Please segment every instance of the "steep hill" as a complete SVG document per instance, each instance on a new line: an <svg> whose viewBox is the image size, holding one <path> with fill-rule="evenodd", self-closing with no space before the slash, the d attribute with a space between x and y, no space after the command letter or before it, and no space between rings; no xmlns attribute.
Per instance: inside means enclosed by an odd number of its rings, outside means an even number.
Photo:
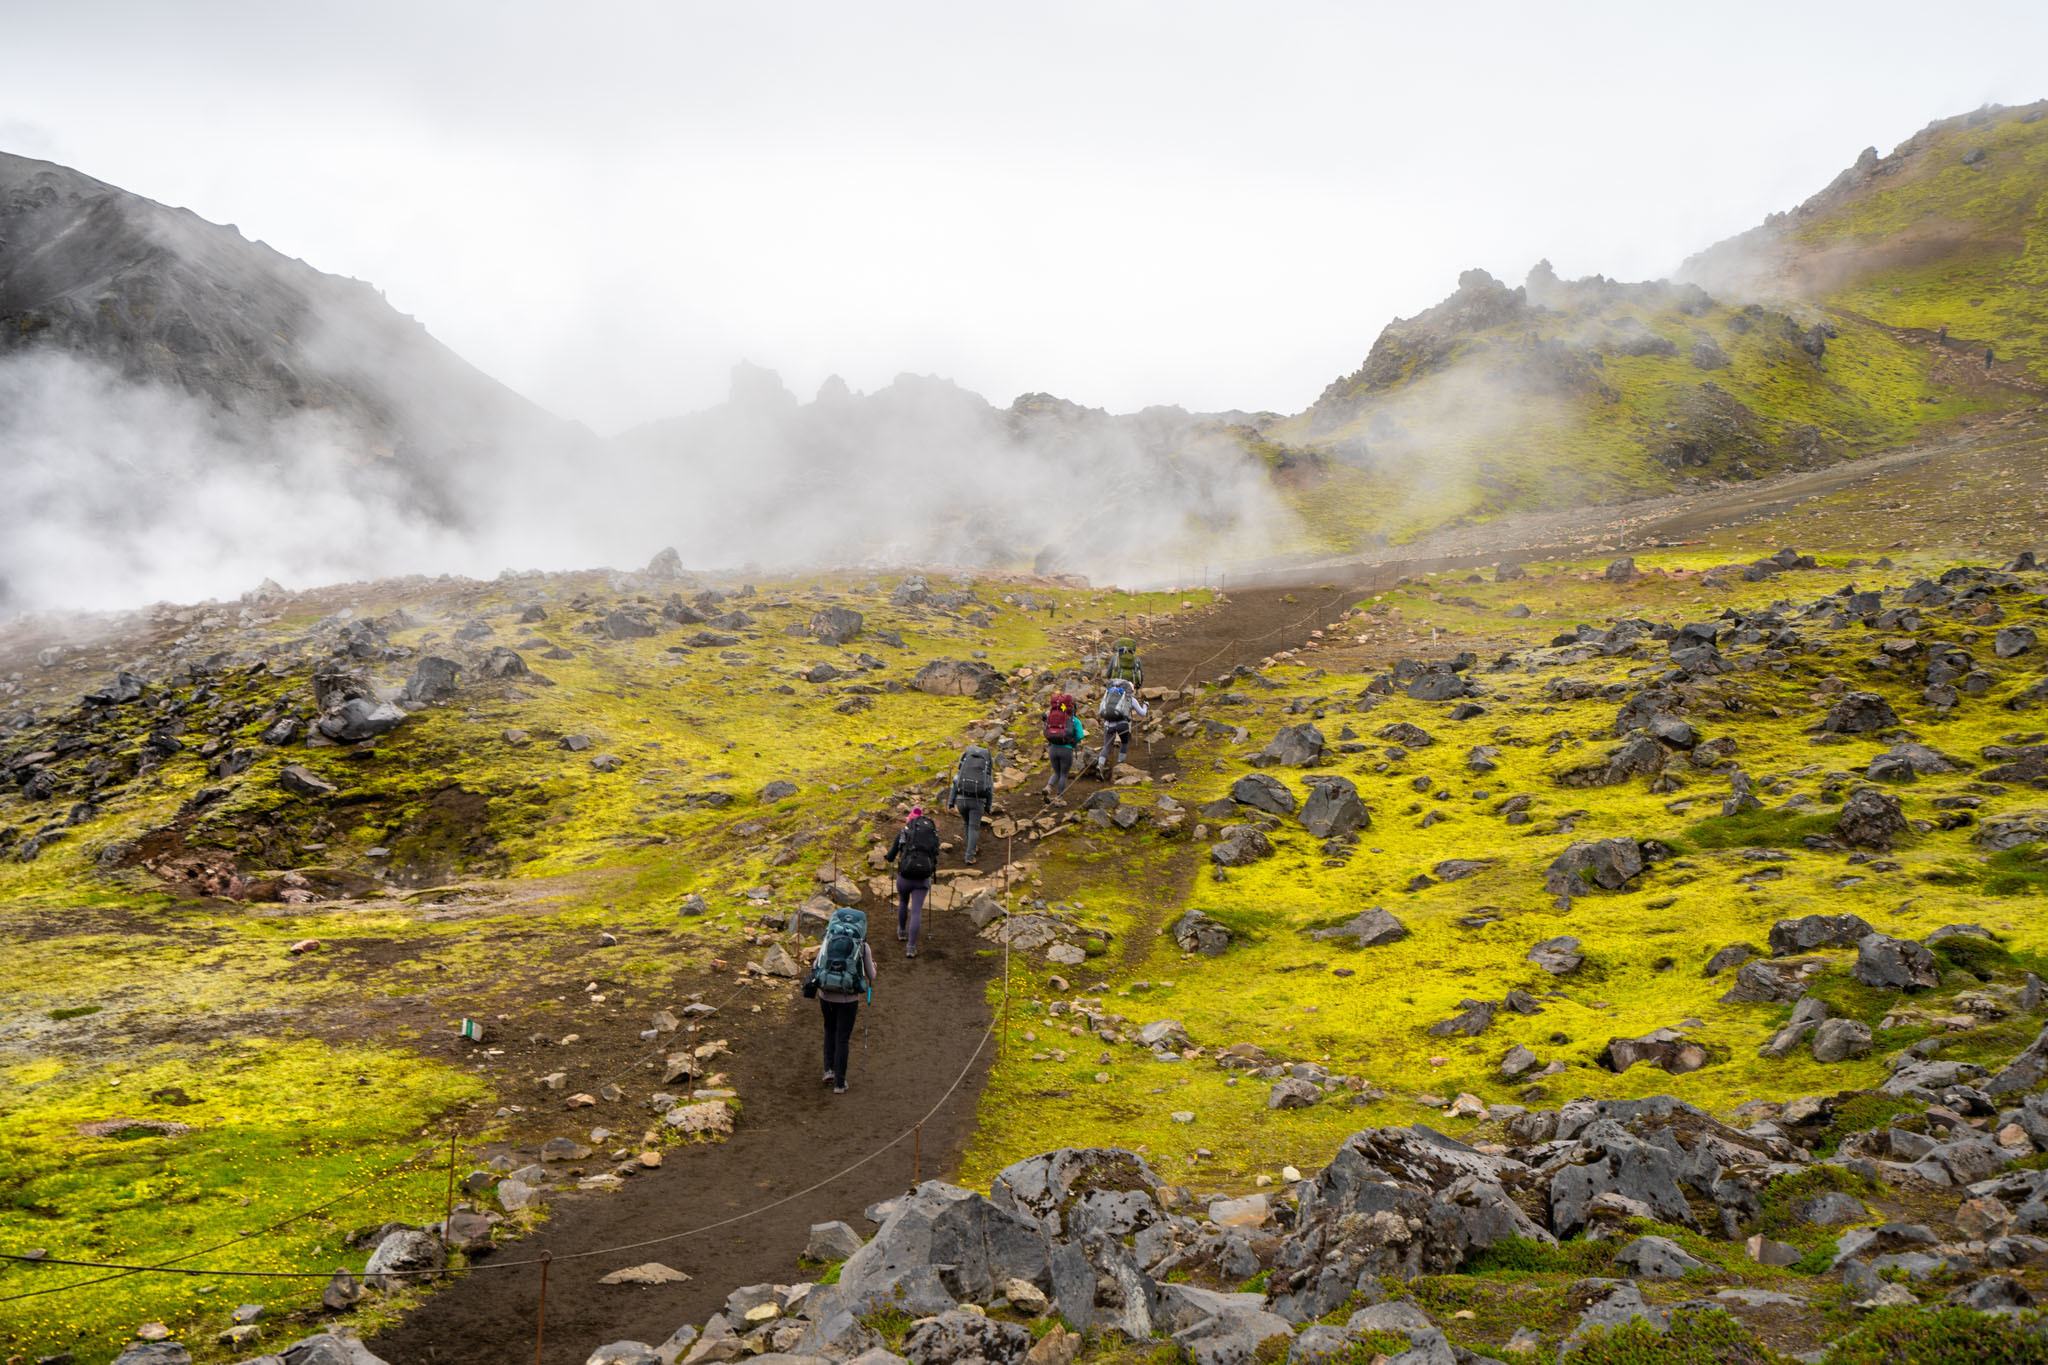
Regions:
<svg viewBox="0 0 2048 1365"><path fill-rule="evenodd" d="M1559 279L1544 261L1513 289L1480 270L1467 271L1444 303L1385 328L1361 367L1333 382L1307 411L1266 429L1264 440L1293 457L1299 506L1324 545L1363 531L1398 540L1437 526L1517 511L1619 501L1702 481L1736 480L1843 459L1902 442L1987 400L1941 384L1926 348L1867 322L1800 304L1767 305L1714 295L1696 285Z"/></svg>
<svg viewBox="0 0 2048 1365"><path fill-rule="evenodd" d="M1950 345L1979 353L1988 345L2038 378L2048 374L2048 182L2048 101L2017 108L1990 107L1930 124L1884 157L1870 147L1826 188L1794 209L1688 259L1682 276L1718 293L1819 302L1894 326L1934 333L1945 327Z"/></svg>
<svg viewBox="0 0 2048 1365"><path fill-rule="evenodd" d="M329 429L355 457L396 461L422 476L512 435L563 424L464 361L365 282L330 275L184 209L168 207L61 166L0 153L0 355L52 348L101 362L133 380L158 383L208 398L251 434L281 418L313 412L329 416Z"/></svg>

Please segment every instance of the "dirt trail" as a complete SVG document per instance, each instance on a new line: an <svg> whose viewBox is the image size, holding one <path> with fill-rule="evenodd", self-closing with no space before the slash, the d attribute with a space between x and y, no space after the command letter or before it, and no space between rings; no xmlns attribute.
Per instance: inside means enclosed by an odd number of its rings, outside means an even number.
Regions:
<svg viewBox="0 0 2048 1365"><path fill-rule="evenodd" d="M661 1169L636 1177L623 1194L563 1197L540 1232L496 1250L497 1261L524 1260L550 1252L544 1362L579 1365L596 1346L619 1338L659 1343L684 1323L701 1323L740 1284L792 1279L811 1224L840 1219L865 1229L864 1209L903 1192L911 1183L914 1143L904 1140L811 1194L758 1211L882 1149L963 1080L923 1130L921 1169L926 1178L950 1172L964 1151L996 1040L977 1052L990 1021L985 988L1001 959L981 956L970 923L956 913L927 912L925 945L914 964L900 957L887 910L870 904L878 967L875 1002L861 1011L848 1094L835 1097L822 1086L817 1008L795 994L761 1007L779 1016L737 1025L748 1038L726 1069L744 1105L737 1131L728 1142L674 1151ZM451 1284L370 1344L396 1365L496 1365L531 1353L539 1296L539 1271L526 1267L501 1271L482 1269ZM1148 672L1171 686L1198 667L1204 677L1256 660L1342 613L1355 592L1270 589L1251 589L1147 643ZM692 1275L689 1283L654 1287L601 1286L602 1275L653 1259ZM710 1232L602 1256L592 1251L662 1238L736 1217L743 1220ZM1020 863L1036 850L1020 840L1014 852ZM985 854L981 866L992 876L1002 869ZM985 846L1001 854L1005 844L985 835Z"/></svg>

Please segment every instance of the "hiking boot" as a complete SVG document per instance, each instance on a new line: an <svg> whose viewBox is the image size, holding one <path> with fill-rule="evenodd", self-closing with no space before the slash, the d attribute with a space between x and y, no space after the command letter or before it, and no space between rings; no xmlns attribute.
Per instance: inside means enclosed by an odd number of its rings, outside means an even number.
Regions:
<svg viewBox="0 0 2048 1365"><path fill-rule="evenodd" d="M914 945L906 948L905 959L914 959L917 955L917 949Z"/></svg>
<svg viewBox="0 0 2048 1365"><path fill-rule="evenodd" d="M842 1083L834 1084L833 1091L834 1094L846 1094L848 1088L846 1084Z"/></svg>
<svg viewBox="0 0 2048 1365"><path fill-rule="evenodd" d="M830 1071L824 1071L822 1079L823 1084L833 1084L837 1079L834 1073Z"/></svg>

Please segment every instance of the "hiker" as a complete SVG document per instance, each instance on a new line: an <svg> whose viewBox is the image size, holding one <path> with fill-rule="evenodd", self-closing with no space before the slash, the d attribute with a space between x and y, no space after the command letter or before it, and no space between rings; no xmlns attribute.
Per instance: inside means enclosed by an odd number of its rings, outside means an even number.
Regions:
<svg viewBox="0 0 2048 1365"><path fill-rule="evenodd" d="M1948 328L1946 324L1942 324L1938 329L1937 336L1937 344L1941 347L1946 348L1948 344Z"/></svg>
<svg viewBox="0 0 2048 1365"><path fill-rule="evenodd" d="M863 911L843 906L833 912L803 992L820 1000L824 1034L824 1082L832 1086L834 1094L846 1094L851 1036L862 998L871 1002L876 965L867 937L867 918Z"/></svg>
<svg viewBox="0 0 2048 1365"><path fill-rule="evenodd" d="M1143 669L1137 653L1135 642L1130 636L1117 638L1114 644L1105 669L1104 682L1122 680L1128 682L1134 691L1143 686Z"/></svg>
<svg viewBox="0 0 2048 1365"><path fill-rule="evenodd" d="M1045 798L1058 802L1068 785L1076 749L1087 737L1078 715L1078 707L1074 697L1065 692L1056 692L1050 700L1044 728L1051 771L1045 791Z"/></svg>
<svg viewBox="0 0 2048 1365"><path fill-rule="evenodd" d="M979 745L970 745L963 752L957 765L948 795L948 806L960 815L965 830L963 860L970 864L975 861L981 824L994 796L993 758L989 750Z"/></svg>
<svg viewBox="0 0 2048 1365"><path fill-rule="evenodd" d="M938 863L941 845L936 825L920 806L914 806L904 827L898 833L886 855L886 860L897 864L895 884L897 898L898 940L906 943L905 959L915 959L921 939L922 912Z"/></svg>
<svg viewBox="0 0 2048 1365"><path fill-rule="evenodd" d="M1995 356L1995 352L1992 346L1987 345L1984 357L1984 365L1986 372L1992 371Z"/></svg>
<svg viewBox="0 0 2048 1365"><path fill-rule="evenodd" d="M1117 762L1127 759L1131 742L1134 717L1141 719L1149 715L1148 710L1131 685L1119 679L1108 683L1098 710L1098 717L1104 724L1103 745L1096 765L1104 781L1109 781L1114 771L1110 755L1121 746Z"/></svg>

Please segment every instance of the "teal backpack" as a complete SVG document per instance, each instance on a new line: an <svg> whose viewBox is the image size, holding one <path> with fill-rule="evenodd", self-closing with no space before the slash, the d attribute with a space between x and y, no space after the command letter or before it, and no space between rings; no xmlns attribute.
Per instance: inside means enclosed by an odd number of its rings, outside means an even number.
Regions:
<svg viewBox="0 0 2048 1365"><path fill-rule="evenodd" d="M864 949L868 926L866 914L858 908L842 907L834 911L826 928L822 945L813 970L813 978L820 990L843 994L861 994L869 988L865 976Z"/></svg>

